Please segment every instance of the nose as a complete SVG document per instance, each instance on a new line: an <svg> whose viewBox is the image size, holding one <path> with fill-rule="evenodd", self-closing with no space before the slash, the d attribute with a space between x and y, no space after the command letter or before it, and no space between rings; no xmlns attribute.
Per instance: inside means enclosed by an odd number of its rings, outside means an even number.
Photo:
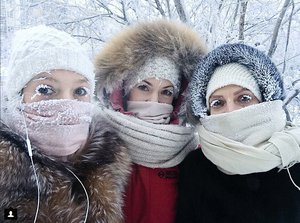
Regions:
<svg viewBox="0 0 300 223"><path fill-rule="evenodd" d="M239 109L241 108L232 101L228 101L226 104L226 112L231 112Z"/></svg>
<svg viewBox="0 0 300 223"><path fill-rule="evenodd" d="M159 98L158 93L157 92L153 92L150 96L148 100L148 101L157 102L158 102Z"/></svg>
<svg viewBox="0 0 300 223"><path fill-rule="evenodd" d="M73 100L74 98L73 93L68 91L64 91L60 92L57 96L57 99L68 99Z"/></svg>

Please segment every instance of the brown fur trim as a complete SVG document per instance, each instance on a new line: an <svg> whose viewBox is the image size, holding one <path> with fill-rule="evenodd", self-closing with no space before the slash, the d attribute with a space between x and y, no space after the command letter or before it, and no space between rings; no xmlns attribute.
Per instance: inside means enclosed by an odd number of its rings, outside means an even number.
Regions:
<svg viewBox="0 0 300 223"><path fill-rule="evenodd" d="M38 222L71 222L69 223L82 222L86 212L87 202L83 189L73 175L68 170L72 170L80 179L87 190L89 197L90 205L88 217L88 222L119 223L123 221L122 209L124 188L130 173L130 160L123 142L106 122L101 117L97 116L92 121L90 132L91 135L88 142L84 148L76 157L73 157L73 162L62 162L40 153L38 150L33 150L33 158L35 167L39 181L40 189L40 206L38 214ZM18 209L18 222L33 222L36 211L37 201L37 188L32 167L27 152L25 141L0 121L0 190L1 194L0 205L0 210L11 207ZM4 222L3 215L0 218L0 222Z"/></svg>
<svg viewBox="0 0 300 223"><path fill-rule="evenodd" d="M96 89L96 93L100 99L103 89L110 92L121 84L123 80L127 79L129 75L135 75L137 70L144 64L146 60L154 56L166 56L175 62L179 67L183 76L189 81L196 65L196 62L206 54L206 48L200 39L198 34L185 24L175 21L171 21L162 19L151 22L145 22L129 28L117 35L109 41L95 58L96 76L97 82Z"/></svg>

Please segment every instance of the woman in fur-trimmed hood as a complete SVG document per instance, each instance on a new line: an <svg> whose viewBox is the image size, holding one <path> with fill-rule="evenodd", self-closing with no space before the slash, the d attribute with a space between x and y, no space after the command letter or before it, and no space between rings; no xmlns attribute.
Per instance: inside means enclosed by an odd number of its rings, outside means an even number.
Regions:
<svg viewBox="0 0 300 223"><path fill-rule="evenodd" d="M23 223L34 222L43 222L47 223L60 222L118 223L123 222L123 193L130 171L130 160L124 143L106 120L101 117L92 101L95 84L93 65L81 45L67 33L45 26L38 26L18 31L14 39L8 70L8 75L4 87L6 102L0 105L4 107L0 124L0 196L1 223L12 220ZM16 209L17 213L13 212L16 219L4 215L10 208Z"/></svg>
<svg viewBox="0 0 300 223"><path fill-rule="evenodd" d="M282 76L271 59L262 52L252 47L242 44L225 44L211 51L199 64L190 83L189 90L189 104L188 109L198 123L197 129L201 148L190 153L183 162L180 171L179 202L176 222L181 223L187 222L192 223L200 222L213 223L217 222L278 223L284 222L295 223L300 221L300 128L287 121L286 114L283 107L283 100L285 95Z"/></svg>
<svg viewBox="0 0 300 223"><path fill-rule="evenodd" d="M185 115L185 90L195 68L195 62L201 59L206 52L205 47L195 32L185 25L179 22L164 20L158 20L151 22L146 22L130 27L116 36L106 44L95 60L97 85L96 90L97 96L105 105L103 110L111 124L118 130L121 137L127 144L133 163L133 172L131 176L125 199L125 221L129 223L136 223L140 222L149 223L170 223L174 221L177 196L177 187L178 165L190 151L196 148L198 143L194 136L192 127L185 127L186 120Z"/></svg>

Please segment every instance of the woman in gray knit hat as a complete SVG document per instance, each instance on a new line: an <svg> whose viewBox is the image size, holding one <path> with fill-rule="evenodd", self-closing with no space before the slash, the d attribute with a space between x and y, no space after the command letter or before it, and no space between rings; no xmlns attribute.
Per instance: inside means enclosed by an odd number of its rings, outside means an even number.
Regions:
<svg viewBox="0 0 300 223"><path fill-rule="evenodd" d="M198 132L201 149L191 152L184 161L180 173L179 200L177 222L200 222L211 223L220 222L279 223L286 222L293 223L300 222L300 164L300 132L300 128L287 121L283 105L284 92L282 78L276 67L268 57L256 49L243 44L227 44L217 48L208 54L206 58L200 62L191 80L189 90L189 104L188 109L194 119L199 121Z"/></svg>
<svg viewBox="0 0 300 223"><path fill-rule="evenodd" d="M125 196L125 204L124 211L126 223L174 223L177 195L178 165L184 158L186 154L197 147L198 141L194 134L194 128L185 126L184 115L184 99L186 86L196 66L196 62L201 59L206 51L204 46L196 33L187 26L179 22L164 20L158 20L151 22L145 22L128 28L109 41L96 58L96 77L98 81L96 87L96 94L105 105L103 109L104 114L110 122L119 132L120 137L127 143L132 160L132 172Z"/></svg>

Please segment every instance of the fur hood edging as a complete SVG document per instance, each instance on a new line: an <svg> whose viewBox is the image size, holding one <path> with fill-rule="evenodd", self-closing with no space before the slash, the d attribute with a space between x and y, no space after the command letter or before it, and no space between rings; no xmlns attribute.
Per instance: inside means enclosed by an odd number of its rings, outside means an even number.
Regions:
<svg viewBox="0 0 300 223"><path fill-rule="evenodd" d="M142 65L143 66L148 59L154 56L163 56L167 57L173 61L178 65L182 75L189 81L195 68L196 62L202 58L206 52L205 46L201 41L197 33L193 31L185 25L179 22L163 20L142 23L129 28L117 35L101 50L100 54L96 56L95 61L97 86L96 93L101 100L103 97L103 90L107 93L111 93L113 89L120 87L123 81L127 79L131 75L135 75Z"/></svg>
<svg viewBox="0 0 300 223"><path fill-rule="evenodd" d="M194 118L198 119L205 116L207 112L206 101L206 92L208 83L215 69L219 66L231 63L238 63L245 66L251 73L254 78L257 82L260 91L262 95L262 101L283 100L285 95L282 77L275 65L267 55L253 47L238 43L233 44L225 44L218 47L209 53L204 59L199 61L196 69L194 73L189 87L188 102L188 113L195 117Z"/></svg>

